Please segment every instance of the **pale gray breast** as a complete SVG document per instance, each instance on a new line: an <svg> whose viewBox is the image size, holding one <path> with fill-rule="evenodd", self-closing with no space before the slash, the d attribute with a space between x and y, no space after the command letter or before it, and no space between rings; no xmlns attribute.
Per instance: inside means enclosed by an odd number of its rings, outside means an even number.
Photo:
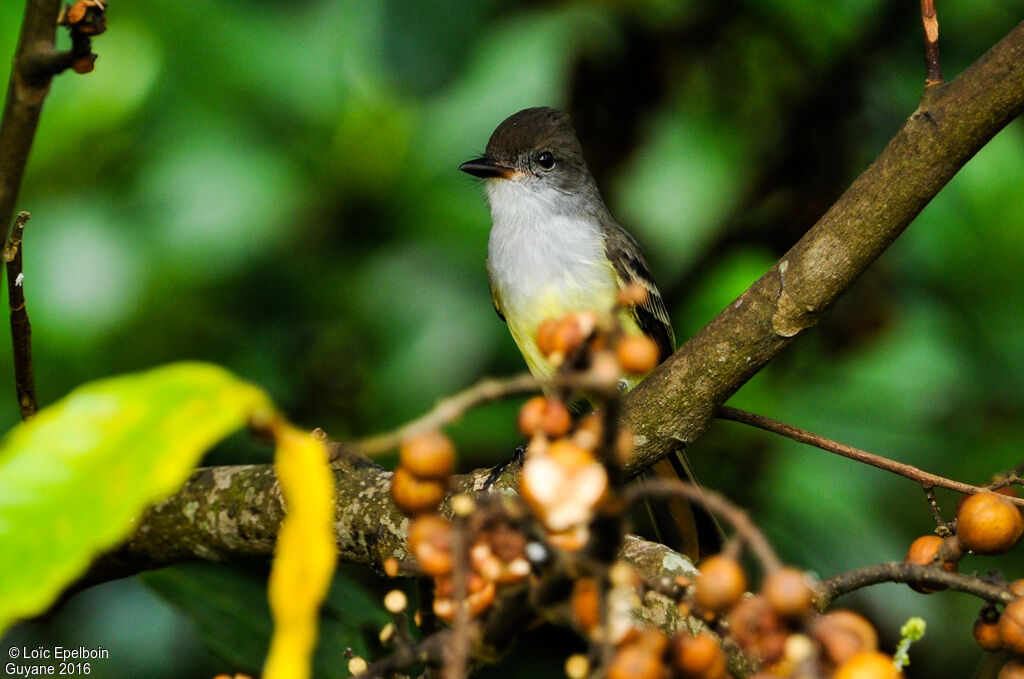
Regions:
<svg viewBox="0 0 1024 679"><path fill-rule="evenodd" d="M493 222L488 245L488 270L492 286L500 294L504 308L531 303L536 297L556 295L574 299L595 294L615 284L606 262L602 236L597 222L572 216L572 196L531 182L503 180L488 182L488 195Z"/></svg>

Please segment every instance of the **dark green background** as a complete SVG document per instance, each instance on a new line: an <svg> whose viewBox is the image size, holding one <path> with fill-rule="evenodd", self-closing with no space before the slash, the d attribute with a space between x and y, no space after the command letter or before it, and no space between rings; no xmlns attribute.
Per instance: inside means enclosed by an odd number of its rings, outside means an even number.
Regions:
<svg viewBox="0 0 1024 679"><path fill-rule="evenodd" d="M37 389L43 405L94 378L187 358L214 361L265 387L295 421L343 439L391 428L479 378L521 371L521 359L491 307L483 265L489 221L480 185L455 168L481 152L492 129L506 116L526 106L551 105L570 111L611 210L644 244L681 339L688 337L756 278L803 233L874 157L917 105L924 78L918 3L877 0L820 3L809 0L554 2L123 2L111 3L108 33L96 39L97 69L90 76L62 75L51 89L18 206L33 213L25 238L25 287L33 326ZM974 159L822 322L744 388L731 403L960 480L979 483L1020 461L1024 421L1024 127L1017 120ZM748 508L789 562L825 575L903 556L912 538L934 527L922 493L909 481L729 423L720 423L689 451L701 479ZM112 653L91 676L203 677L260 662L261 571L199 565L85 592L48 623L16 627L3 644L102 645ZM920 614L930 625L925 640L913 646L910 677L968 676L982 655L969 636L978 601L961 594L922 595L888 584L839 602L863 610L879 627L891 652L901 622ZM940 2L942 52L947 77L955 76L1024 17L1024 2ZM503 460L517 443L511 403L474 412L452 430L467 468ZM331 613L343 639L372 608L380 582L351 569ZM240 436L213 453L210 461L266 461L267 449ZM6 428L18 419L9 360L0 362L0 418ZM0 55L13 54L22 3L1 4ZM967 557L962 570L1002 567L1013 577L1023 576L1019 548L1001 560ZM553 648L548 662L521 648L511 661L548 666L559 677L565 650ZM336 642L322 659L321 672L345 674ZM956 498L939 494L948 515Z"/></svg>

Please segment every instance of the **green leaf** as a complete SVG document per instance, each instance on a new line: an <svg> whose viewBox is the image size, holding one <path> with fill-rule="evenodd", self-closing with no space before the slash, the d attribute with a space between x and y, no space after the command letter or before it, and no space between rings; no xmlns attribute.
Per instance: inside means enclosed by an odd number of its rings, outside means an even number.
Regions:
<svg viewBox="0 0 1024 679"><path fill-rule="evenodd" d="M102 380L84 385L8 433L0 447L0 554L4 555L0 579L0 633L16 618L37 614L51 604L62 588L83 572L95 555L115 545L129 533L133 521L147 505L177 491L209 446L243 426L249 417L273 407L263 392L215 365L181 362L141 373Z"/></svg>
<svg viewBox="0 0 1024 679"><path fill-rule="evenodd" d="M191 618L204 645L227 662L232 671L259 672L267 653L272 627L267 599L267 564L224 564L195 562L140 574L139 578L166 600ZM343 566L334 575L329 594L321 610L319 642L314 659L314 676L323 679L346 678L350 676L343 655L346 648L363 657L372 657L377 647L375 639L381 627L391 619L380 602L366 591L366 585L346 573Z"/></svg>
<svg viewBox="0 0 1024 679"><path fill-rule="evenodd" d="M193 621L202 643L228 663L231 670L257 674L262 666L268 648L272 627L267 600L267 564L228 564L193 562L140 574L139 579Z"/></svg>

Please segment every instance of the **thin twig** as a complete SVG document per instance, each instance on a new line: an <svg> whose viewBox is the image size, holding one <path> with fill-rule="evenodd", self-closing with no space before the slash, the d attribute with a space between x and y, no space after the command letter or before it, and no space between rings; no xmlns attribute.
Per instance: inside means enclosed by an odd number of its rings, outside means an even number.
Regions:
<svg viewBox="0 0 1024 679"><path fill-rule="evenodd" d="M54 49L56 29L61 0L35 0L25 3L25 11L10 77L0 130L0 230L0 238L6 240L8 227L14 215L14 209L41 112L53 77L71 67L81 73L88 72L96 58L92 53L90 37L100 34L105 27L105 8L102 1L86 0L82 4L85 11L66 21L71 35L72 50L58 52Z"/></svg>
<svg viewBox="0 0 1024 679"><path fill-rule="evenodd" d="M27 212L19 212L3 250L3 258L6 264L15 379L17 398L22 420L28 420L37 411L31 352L31 326L26 307L23 283L22 241L24 228L31 215Z"/></svg>
<svg viewBox="0 0 1024 679"><path fill-rule="evenodd" d="M871 585L889 582L898 582L943 587L971 594L990 602L1004 604L1012 601L1014 597L1007 589L986 581L976 576L946 571L936 565L922 565L899 562L878 564L855 570L842 573L821 581L815 586L815 605L820 610L827 608L836 598Z"/></svg>
<svg viewBox="0 0 1024 679"><path fill-rule="evenodd" d="M414 666L425 665L429 667L440 665L444 649L451 634L451 630L442 630L426 638L414 647L406 649L396 649L395 653L380 660L370 665L365 673L358 676L366 678L388 677Z"/></svg>
<svg viewBox="0 0 1024 679"><path fill-rule="evenodd" d="M924 33L924 50L926 66L926 78L925 87L928 88L944 82L943 77L938 44L939 30L934 0L921 0L921 11Z"/></svg>
<svg viewBox="0 0 1024 679"><path fill-rule="evenodd" d="M943 516L934 491L934 487L930 486L925 486L923 490L934 520L937 525L937 534L944 538L951 533L948 525Z"/></svg>
<svg viewBox="0 0 1024 679"><path fill-rule="evenodd" d="M453 422L472 409L491 402L537 393L547 388L556 389L568 388L584 390L607 390L607 384L586 372L559 375L547 380L539 379L527 373L501 379L487 378L464 390L439 401L435 407L423 415L390 432L379 434L353 442L341 444L338 451L354 451L370 456L378 455L396 448L406 439Z"/></svg>
<svg viewBox="0 0 1024 679"><path fill-rule="evenodd" d="M444 662L441 673L442 679L460 679L464 676L470 650L470 615L468 597L469 553L466 521L464 517L456 516L453 522L452 540L453 568L452 576L453 584L452 598L455 603L455 609L452 629L443 653Z"/></svg>
<svg viewBox="0 0 1024 679"><path fill-rule="evenodd" d="M950 479L927 472L915 466L895 461L818 435L796 427L759 415L728 406L721 406L717 414L718 418L742 423L781 435L796 441L894 473L914 481L925 488L940 487L966 494L973 494L990 490L986 487L975 486ZM1005 499L1019 506L1024 506L1024 498L1006 496Z"/></svg>
<svg viewBox="0 0 1024 679"><path fill-rule="evenodd" d="M752 552L761 563L765 572L770 572L781 567L782 563L768 540L760 530L750 519L746 512L719 494L706 488L680 481L654 479L640 481L628 487L624 494L627 504L631 505L641 500L659 496L681 496L693 503L702 506L709 512L719 517L733 528L738 536L748 544Z"/></svg>

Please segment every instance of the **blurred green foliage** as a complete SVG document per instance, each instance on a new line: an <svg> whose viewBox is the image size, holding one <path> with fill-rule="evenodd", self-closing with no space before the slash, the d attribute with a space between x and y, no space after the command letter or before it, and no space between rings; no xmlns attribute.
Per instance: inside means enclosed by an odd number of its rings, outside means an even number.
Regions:
<svg viewBox="0 0 1024 679"><path fill-rule="evenodd" d="M872 0L825 4L808 0L507 2L497 0L113 3L93 74L60 76L51 88L18 207L34 214L25 237L26 294L33 323L38 393L45 404L91 378L183 359L215 361L265 387L293 420L343 439L393 427L483 375L518 372L522 361L490 306L483 264L489 219L479 185L455 169L480 151L501 119L526 106L551 105L570 110L611 210L644 243L682 341L736 296L804 232L879 151L917 104L924 78L918 5ZM979 482L1019 462L1024 430L1024 282L1019 264L1024 236L1024 129L1018 121L986 146L819 325L740 391L731 403L960 480ZM912 538L933 527L922 493L908 481L729 423L720 423L689 452L700 477L748 508L789 561L823 575L901 557ZM199 612L183 617L131 583L83 595L52 621L19 626L9 639L120 644L94 676L206 676L232 668L206 654L165 654L167 641L187 633L217 649ZM967 676L982 654L969 638L977 601L958 594L919 595L891 584L846 599L877 621L891 650L903 620L920 614L930 631L913 649L908 677ZM1023 1L941 4L944 71L952 78L1024 17ZM513 403L473 412L453 430L467 468L504 459L518 441L512 425ZM0 54L13 54L22 3L0 3ZM215 461L266 461L266 451L238 440L209 458ZM9 427L18 417L9 363L0 362L0 383L12 385L0 416ZM1002 560L967 558L964 570L1002 566L1019 577L1019 550ZM86 620L124 618L97 641ZM561 673L562 650L553 649L552 677ZM956 498L939 494L948 516ZM361 587L380 588L368 575Z"/></svg>

